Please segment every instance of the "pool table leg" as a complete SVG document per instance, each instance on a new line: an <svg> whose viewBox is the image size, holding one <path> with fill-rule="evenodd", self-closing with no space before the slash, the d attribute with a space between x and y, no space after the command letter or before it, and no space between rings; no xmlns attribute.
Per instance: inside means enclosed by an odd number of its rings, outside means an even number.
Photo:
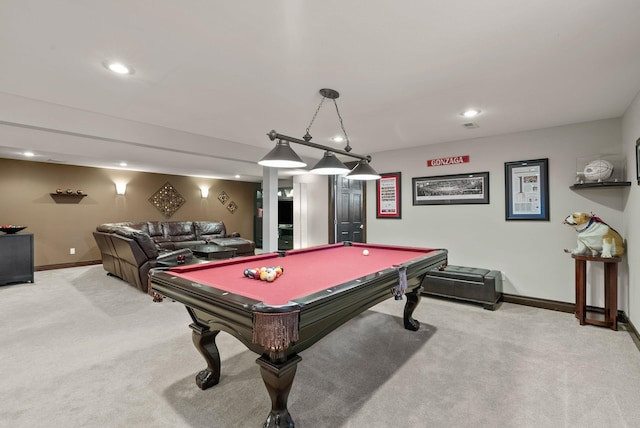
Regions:
<svg viewBox="0 0 640 428"><path fill-rule="evenodd" d="M260 367L261 375L272 402L272 408L262 428L293 428L295 424L292 419L287 408L288 397L295 375L298 363L302 358L296 354L292 354L284 363L274 363L269 358L262 356L256 360Z"/></svg>
<svg viewBox="0 0 640 428"><path fill-rule="evenodd" d="M219 383L221 366L221 362L219 352L215 340L216 337L220 331L216 330L212 331L207 327L193 323L189 326L192 330L192 340L196 348L204 358L207 364L207 368L199 372L196 376L196 384L200 389L205 390Z"/></svg>
<svg viewBox="0 0 640 428"><path fill-rule="evenodd" d="M404 312L404 328L413 331L417 331L420 327L419 321L412 318L413 313L417 307L421 299L421 292L423 289L422 284L411 291L404 294L406 295L407 301L405 305Z"/></svg>

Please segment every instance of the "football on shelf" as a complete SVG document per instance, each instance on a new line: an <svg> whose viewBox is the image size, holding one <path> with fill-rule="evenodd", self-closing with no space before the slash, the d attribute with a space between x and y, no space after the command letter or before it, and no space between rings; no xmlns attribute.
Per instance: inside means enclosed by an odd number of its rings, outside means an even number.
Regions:
<svg viewBox="0 0 640 428"><path fill-rule="evenodd" d="M585 179L592 181L602 181L608 179L612 174L614 168L610 161L599 159L590 162L586 164L583 171Z"/></svg>

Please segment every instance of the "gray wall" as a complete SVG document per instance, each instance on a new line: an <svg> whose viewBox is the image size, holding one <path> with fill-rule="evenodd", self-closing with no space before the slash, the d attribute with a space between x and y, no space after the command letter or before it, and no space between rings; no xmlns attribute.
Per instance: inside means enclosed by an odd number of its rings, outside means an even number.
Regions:
<svg viewBox="0 0 640 428"><path fill-rule="evenodd" d="M640 287L640 246L637 242L640 242L640 189L637 184L635 156L636 150L636 142L640 136L640 94L638 94L622 118L622 136L623 150L627 157L628 177L633 183L624 206L624 219L623 236L628 240L628 253L626 259L629 269L628 308L625 308L630 319L636 328L640 328Z"/></svg>
<svg viewBox="0 0 640 428"><path fill-rule="evenodd" d="M326 244L328 240L329 229L328 224L328 200L329 196L328 187L328 180L327 176L308 174L293 177L294 199L294 248L302 248Z"/></svg>
<svg viewBox="0 0 640 428"><path fill-rule="evenodd" d="M374 154L372 164L378 172L402 172L402 220L375 219L375 183L368 183L367 229L368 241L372 242L449 249L450 264L496 269L505 272L505 293L574 303L574 260L562 249L576 247L576 232L561 222L570 213L576 211L594 212L617 230L624 231L624 210L627 205L630 188L574 190L569 188L575 181L576 157L622 152L621 119L611 119L504 135ZM504 162L549 158L550 206L550 221L505 221ZM412 177L455 174L484 171L490 172L490 205L412 206ZM603 305L602 289L603 277L602 268L597 264L589 269L591 304ZM620 307L626 310L629 306L628 258L620 265ZM470 154L470 163L449 166L426 167L427 159ZM629 181L635 171L627 171Z"/></svg>
<svg viewBox="0 0 640 428"><path fill-rule="evenodd" d="M627 241L627 255L619 266L619 292L618 307L626 312L635 326L640 326L640 268L640 251L637 243L640 239L640 191L635 178L635 142L640 136L640 94L622 118L596 121L486 138L468 140L373 154L373 165L378 172L402 172L402 220L375 219L375 182L367 184L367 226L368 242L418 246L449 249L450 264L498 269L505 273L505 292L516 295L575 303L574 261L562 249L576 247L576 232L561 222L572 211L594 212L619 231ZM550 204L550 221L505 221L504 162L549 158ZM490 171L490 205L412 206L412 177L453 174ZM627 159L627 180L633 184L626 188L570 190L570 186L574 183L577 158L599 154L624 154ZM304 188L307 193L307 213L313 213L314 221L296 226L299 232L305 234L308 246L327 243L327 181L324 177L311 180L299 176L293 183L305 180ZM589 264L588 277L589 292L588 304L603 306L603 270L601 264ZM453 155L470 155L470 163L452 166L426 167L426 160Z"/></svg>

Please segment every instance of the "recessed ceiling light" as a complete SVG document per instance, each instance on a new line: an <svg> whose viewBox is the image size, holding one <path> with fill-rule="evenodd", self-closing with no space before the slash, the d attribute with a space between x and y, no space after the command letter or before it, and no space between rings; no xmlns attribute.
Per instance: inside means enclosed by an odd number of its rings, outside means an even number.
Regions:
<svg viewBox="0 0 640 428"><path fill-rule="evenodd" d="M477 109L468 109L461 113L461 115L467 118L472 118L480 114L481 112L481 110Z"/></svg>
<svg viewBox="0 0 640 428"><path fill-rule="evenodd" d="M104 65L106 68L115 73L123 75L128 74L133 74L134 72L133 68L124 64L120 62L105 62Z"/></svg>
<svg viewBox="0 0 640 428"><path fill-rule="evenodd" d="M27 151L22 154L26 157L32 157L36 155L34 153L30 151Z"/></svg>
<svg viewBox="0 0 640 428"><path fill-rule="evenodd" d="M120 165L122 167L126 167L128 164L125 162L120 162L119 166Z"/></svg>
<svg viewBox="0 0 640 428"><path fill-rule="evenodd" d="M333 142L338 143L342 143L344 141L344 137L339 135L332 138L331 139Z"/></svg>
<svg viewBox="0 0 640 428"><path fill-rule="evenodd" d="M237 174L236 173L235 178L240 178L240 176L241 175Z"/></svg>

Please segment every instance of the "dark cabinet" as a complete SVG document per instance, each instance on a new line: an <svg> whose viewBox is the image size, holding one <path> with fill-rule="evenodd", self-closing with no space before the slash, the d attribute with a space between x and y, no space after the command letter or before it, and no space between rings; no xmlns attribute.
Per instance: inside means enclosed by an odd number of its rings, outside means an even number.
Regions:
<svg viewBox="0 0 640 428"><path fill-rule="evenodd" d="M293 249L293 188L278 188L278 250L286 250ZM263 200L262 189L258 189L256 195L256 214L254 217L254 239L257 248L262 248L263 236L262 232L263 222Z"/></svg>
<svg viewBox="0 0 640 428"><path fill-rule="evenodd" d="M286 250L293 249L293 224L279 224L278 229L278 250Z"/></svg>
<svg viewBox="0 0 640 428"><path fill-rule="evenodd" d="M6 234L0 236L0 285L25 282L34 282L34 245L33 234L16 233L18 234Z"/></svg>
<svg viewBox="0 0 640 428"><path fill-rule="evenodd" d="M263 238L263 221L262 217L260 217L254 216L254 241L256 245L257 248L262 248Z"/></svg>
<svg viewBox="0 0 640 428"><path fill-rule="evenodd" d="M286 250L293 249L293 224L278 224L278 250ZM262 248L262 228L263 222L261 217L254 217L254 223L255 239L254 239L257 248Z"/></svg>

